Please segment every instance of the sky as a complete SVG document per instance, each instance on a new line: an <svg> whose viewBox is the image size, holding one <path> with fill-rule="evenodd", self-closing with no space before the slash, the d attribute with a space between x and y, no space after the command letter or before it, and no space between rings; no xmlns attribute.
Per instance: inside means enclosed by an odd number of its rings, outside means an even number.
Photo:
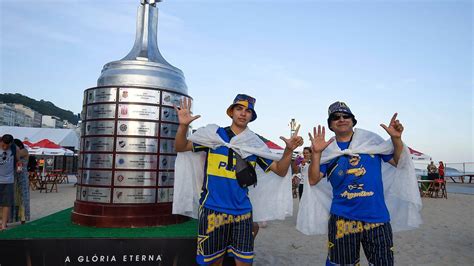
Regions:
<svg viewBox="0 0 474 266"><path fill-rule="evenodd" d="M402 140L413 148L445 162L474 162L473 38L473 1L371 1L187 0L164 0L159 5L158 45L166 60L184 72L189 93L194 99L194 112L203 116L192 124L195 128L211 123L227 126L231 123L225 112L237 93L245 93L255 97L258 119L248 125L252 130L282 145L279 136L290 136L289 122L293 117L301 126L301 134L309 146L307 134L316 125L326 125L328 105L336 101L345 101L358 120L358 127L376 132L384 138L389 137L379 124L388 122L395 111L405 127ZM32 98L50 101L63 108L80 114L84 89L96 86L103 64L123 58L132 48L135 36L136 16L139 0L0 0L0 93L20 93Z"/></svg>

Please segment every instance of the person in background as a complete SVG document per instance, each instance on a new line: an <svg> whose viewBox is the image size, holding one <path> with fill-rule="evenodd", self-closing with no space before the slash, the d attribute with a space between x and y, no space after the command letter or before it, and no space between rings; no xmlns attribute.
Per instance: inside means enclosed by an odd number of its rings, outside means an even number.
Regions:
<svg viewBox="0 0 474 266"><path fill-rule="evenodd" d="M45 160L44 158L40 158L38 162L38 168L40 173L44 172L43 171L43 169L45 165Z"/></svg>
<svg viewBox="0 0 474 266"><path fill-rule="evenodd" d="M295 158L296 159L292 159L291 167L292 173L292 196L293 198L297 198L298 196L298 190L300 182L300 176L301 176L299 168L300 165L303 160L303 156L301 154L297 154Z"/></svg>
<svg viewBox="0 0 474 266"><path fill-rule="evenodd" d="M427 167L428 174L428 178L429 180L433 180L436 179L437 175L437 172L438 170L436 166L432 160L429 165Z"/></svg>
<svg viewBox="0 0 474 266"><path fill-rule="evenodd" d="M439 161L438 172L439 178L444 180L445 172L445 167L443 162L441 161Z"/></svg>
<svg viewBox="0 0 474 266"><path fill-rule="evenodd" d="M14 139L14 143L19 149L18 155L19 157L19 163L21 163L22 171L16 173L15 198L15 204L19 208L13 208L13 218L20 220L22 224L30 220L30 204L29 181L27 168L28 162L29 154L22 141L18 139Z"/></svg>
<svg viewBox="0 0 474 266"><path fill-rule="evenodd" d="M28 168L28 172L36 172L37 168L37 164L38 164L36 157L34 155L30 155L32 156L29 156L27 170Z"/></svg>
<svg viewBox="0 0 474 266"><path fill-rule="evenodd" d="M14 179L16 162L19 161L19 149L13 143L13 136L9 134L6 134L1 137L0 144L0 207L2 207L2 221L0 229L2 231L6 229L10 212L10 208L14 202Z"/></svg>
<svg viewBox="0 0 474 266"><path fill-rule="evenodd" d="M298 189L299 199L301 199L303 192L303 185L308 177L308 169L311 162L311 147L304 147L303 152L303 159L299 165L299 172L300 176L299 177L299 184Z"/></svg>

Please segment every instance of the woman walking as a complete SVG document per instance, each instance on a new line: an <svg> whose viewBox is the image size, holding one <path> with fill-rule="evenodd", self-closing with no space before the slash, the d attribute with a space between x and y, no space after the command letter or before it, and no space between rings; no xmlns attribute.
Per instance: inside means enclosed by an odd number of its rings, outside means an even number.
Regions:
<svg viewBox="0 0 474 266"><path fill-rule="evenodd" d="M19 157L21 164L21 172L16 172L15 198L15 202L13 210L13 221L21 221L22 224L30 220L30 201L29 184L28 171L27 169L29 154L23 143L19 139L15 139L14 143L19 149Z"/></svg>

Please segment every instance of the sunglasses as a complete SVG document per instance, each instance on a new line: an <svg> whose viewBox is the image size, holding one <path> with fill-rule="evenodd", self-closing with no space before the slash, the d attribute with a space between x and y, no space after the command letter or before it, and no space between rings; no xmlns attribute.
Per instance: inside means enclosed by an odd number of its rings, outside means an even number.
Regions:
<svg viewBox="0 0 474 266"><path fill-rule="evenodd" d="M351 119L352 117L351 115L345 114L334 114L336 115L331 115L331 116L330 120L333 121L341 120L339 119L342 118L346 120L347 119Z"/></svg>

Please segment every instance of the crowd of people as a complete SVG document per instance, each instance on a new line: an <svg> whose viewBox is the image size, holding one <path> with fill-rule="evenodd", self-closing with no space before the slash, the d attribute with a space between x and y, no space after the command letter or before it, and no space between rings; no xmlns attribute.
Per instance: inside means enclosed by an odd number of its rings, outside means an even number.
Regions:
<svg viewBox="0 0 474 266"><path fill-rule="evenodd" d="M0 142L0 206L2 209L2 221L0 230L5 230L9 222L19 222L24 223L30 220L30 205L29 182L28 172L29 156L28 152L21 140L15 139L11 134L6 134L1 137Z"/></svg>

